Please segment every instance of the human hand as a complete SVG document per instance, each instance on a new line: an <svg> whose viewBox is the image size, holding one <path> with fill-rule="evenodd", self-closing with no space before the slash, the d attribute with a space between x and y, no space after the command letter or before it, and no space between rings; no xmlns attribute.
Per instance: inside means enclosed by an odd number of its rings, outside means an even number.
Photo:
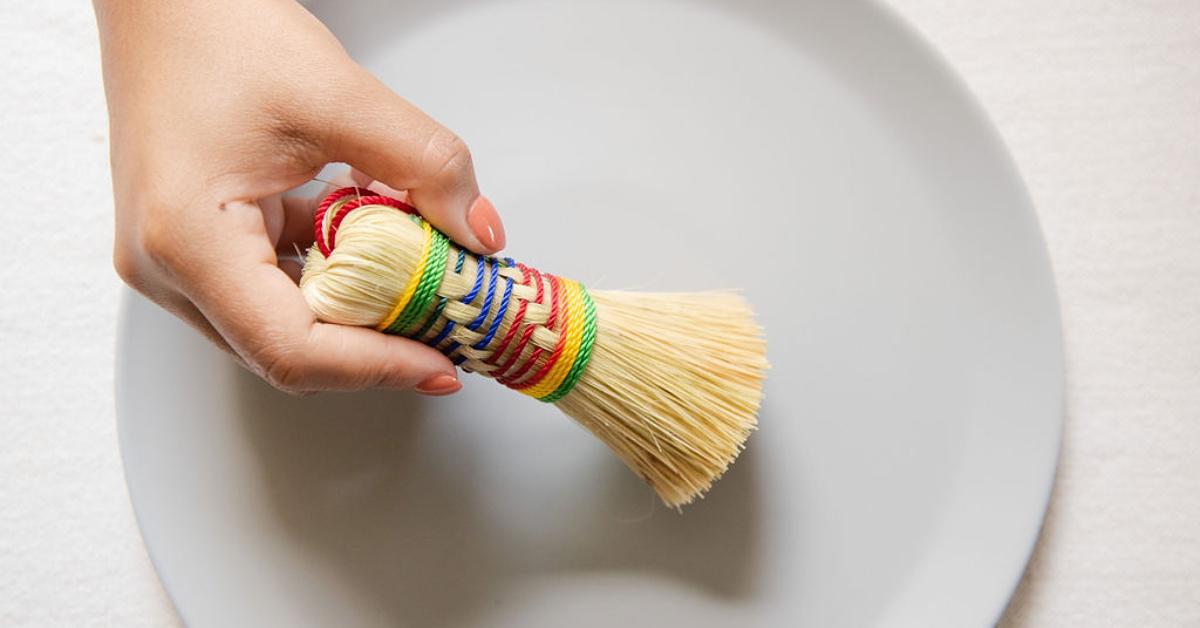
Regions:
<svg viewBox="0 0 1200 628"><path fill-rule="evenodd" d="M461 388L454 365L440 353L417 342L364 329L325 324L315 320L293 279L279 265L278 253L312 245L312 204L281 194L309 180L328 162L347 162L357 167L360 186L372 179L408 193L408 200L435 226L475 253L492 253L504 246L504 231L494 207L479 193L468 148L457 136L395 94L351 60L331 33L301 6L290 0L225 0L201 3L142 0L95 0L110 120L112 173L116 211L114 266L128 285L191 324L277 388L296 393L376 387L411 388L430 394L449 394Z"/></svg>

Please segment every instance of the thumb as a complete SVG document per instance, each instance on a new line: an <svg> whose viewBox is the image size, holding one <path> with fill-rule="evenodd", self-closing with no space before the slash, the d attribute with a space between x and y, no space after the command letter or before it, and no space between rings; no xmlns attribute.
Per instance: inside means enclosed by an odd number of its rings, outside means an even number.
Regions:
<svg viewBox="0 0 1200 628"><path fill-rule="evenodd" d="M359 390L369 388L412 388L427 394L449 394L459 389L455 367L440 352L413 340L382 334L369 329L317 322L302 293L288 276L276 266L273 248L264 244L263 228L254 225L257 207L250 203L230 202L219 218L221 238L212 238L213 246L185 254L176 266L190 298L205 317L251 369L278 388L293 392L325 390Z"/></svg>
<svg viewBox="0 0 1200 628"><path fill-rule="evenodd" d="M480 194L469 149L457 135L399 96L364 71L364 76L353 91L354 98L343 106L339 105L331 150L333 159L347 163L389 187L408 191L408 200L430 223L464 246L478 253L494 253L505 245L504 228L492 203Z"/></svg>

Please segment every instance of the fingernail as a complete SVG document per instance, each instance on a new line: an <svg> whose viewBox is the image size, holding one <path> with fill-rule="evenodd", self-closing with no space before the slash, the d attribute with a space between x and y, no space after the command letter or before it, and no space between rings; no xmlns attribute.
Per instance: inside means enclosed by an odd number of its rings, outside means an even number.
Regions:
<svg viewBox="0 0 1200 628"><path fill-rule="evenodd" d="M494 252L503 248L505 244L505 235L503 226L494 205L483 195L477 197L470 207L467 214L467 221L473 232L487 250L487 252Z"/></svg>
<svg viewBox="0 0 1200 628"><path fill-rule="evenodd" d="M446 374L437 374L426 379L416 386L415 390L420 393L433 396L439 396L448 395L458 391L462 386L461 382L454 375Z"/></svg>

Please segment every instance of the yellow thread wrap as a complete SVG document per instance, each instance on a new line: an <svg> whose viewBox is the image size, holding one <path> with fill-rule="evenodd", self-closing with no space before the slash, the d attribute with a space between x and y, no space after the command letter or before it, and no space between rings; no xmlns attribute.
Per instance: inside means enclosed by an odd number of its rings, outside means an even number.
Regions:
<svg viewBox="0 0 1200 628"><path fill-rule="evenodd" d="M581 294L583 288L577 281L562 278L564 291L567 318L564 332L565 336L563 352L547 374L536 384L528 388L520 389L522 393L537 398L547 396L556 390L569 372L580 349L584 330L583 317L584 304Z"/></svg>
<svg viewBox="0 0 1200 628"><path fill-rule="evenodd" d="M420 259L399 299L391 311L375 329L381 331L386 330L402 312L415 293L423 275L430 256L433 241L432 226L427 222L421 220L424 236L423 246Z"/></svg>

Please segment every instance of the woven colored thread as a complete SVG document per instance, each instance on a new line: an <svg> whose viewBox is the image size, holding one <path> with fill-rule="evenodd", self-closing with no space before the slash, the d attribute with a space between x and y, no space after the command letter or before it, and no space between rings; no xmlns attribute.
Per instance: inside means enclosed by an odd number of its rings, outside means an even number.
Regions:
<svg viewBox="0 0 1200 628"><path fill-rule="evenodd" d="M431 253L417 288L412 298L395 322L388 328L387 333L393 333L404 334L406 329L410 328L421 314L427 311L436 294L436 290L440 286L445 270L445 261L449 244L448 239L437 230L432 231L433 240Z"/></svg>
<svg viewBox="0 0 1200 628"><path fill-rule="evenodd" d="M397 209L415 218L419 218L415 208L397 199L377 194L359 195L351 199L349 203L341 204L330 221L330 228L336 230L348 213L354 209L369 206L384 206ZM357 191L357 188L350 188Z"/></svg>
<svg viewBox="0 0 1200 628"><path fill-rule="evenodd" d="M420 329L410 336L418 339L426 334L437 322L449 299L444 296L439 296L437 305L427 318L425 322ZM465 251L459 248L454 270L455 274L460 274L465 261ZM436 346L437 342L430 342L430 346Z"/></svg>
<svg viewBox="0 0 1200 628"><path fill-rule="evenodd" d="M488 330L480 341L472 347L481 351L489 344L494 337L507 311L512 294L513 285L513 281L511 277L505 276L506 285L505 290ZM507 267L511 267L516 264L512 258L507 257L502 259ZM500 263L495 263L493 268L497 269Z"/></svg>
<svg viewBox="0 0 1200 628"><path fill-rule="evenodd" d="M332 246L326 240L324 226L324 219L330 207L352 194L358 195L360 188L352 187L346 187L337 190L328 195L318 206L314 213L314 240L323 256L328 257L332 250Z"/></svg>
<svg viewBox="0 0 1200 628"><path fill-rule="evenodd" d="M430 346L436 347L449 333L452 328L453 321L447 319L446 323L443 327L442 331L432 340L427 342ZM460 275L464 264L465 256L465 250L459 249L458 256L455 267L455 273ZM426 324L431 328L436 322L437 316L448 301L448 297L441 297L441 302L438 311Z"/></svg>
<svg viewBox="0 0 1200 628"><path fill-rule="evenodd" d="M421 256L417 266L404 290L390 313L376 328L381 331L387 330L406 307L416 291L424 272L425 267L429 260L434 239L432 226L426 222L421 222L424 233L424 243Z"/></svg>
<svg viewBox="0 0 1200 628"><path fill-rule="evenodd" d="M465 304L470 304L478 293L482 285L482 278L485 267L484 257L476 255L476 259L477 263L474 284L470 292L459 300ZM461 346L458 342L452 340L441 352L448 357ZM447 324L439 338L444 338L454 327L454 321L450 320ZM461 364L466 358L461 355L451 359L455 365ZM434 348L441 341L439 340L433 343Z"/></svg>
<svg viewBox="0 0 1200 628"><path fill-rule="evenodd" d="M498 264L493 260L491 264L485 264L485 268L490 268L488 283L483 303L480 306L479 313L476 318L466 325L468 330L477 331L487 317L490 311L494 296L498 273Z"/></svg>
<svg viewBox="0 0 1200 628"><path fill-rule="evenodd" d="M524 360L520 359L536 328L532 325L527 325L520 339L502 370L516 366L516 371L505 375L504 379L499 381L510 388L515 388L519 382L538 360L544 351L541 347L535 345L528 356ZM561 301L561 295L557 283L551 275L542 275L537 269L532 269L540 285L545 277L550 284L549 299L549 311L547 321L544 326L548 329L554 330L557 319Z"/></svg>
<svg viewBox="0 0 1200 628"><path fill-rule="evenodd" d="M545 327L559 333L554 349L533 375L523 377L538 361L546 350L535 346L525 360L520 358L537 326L525 325L508 358L492 373L501 383L546 402L558 401L572 390L582 376L590 357L596 334L596 315L594 303L582 284L545 273L545 280L551 283L551 302ZM414 336L419 338L428 332L438 320L449 299L436 295L444 276L449 239L424 221L416 218L425 233L423 249L414 273L397 303L379 328L392 333L401 332L412 325L437 297L438 301ZM327 256L335 245L337 229L348 214L359 207L374 205L388 206L416 215L415 209L400 201L375 194L360 196L361 188L350 187L338 190L325 198L314 214L314 237L321 252ZM486 293L478 316L466 326L473 331L478 330L491 314L500 260L476 256L477 267L471 291L460 300L469 305L483 288L483 272L491 265ZM512 295L513 278L505 276L505 289L486 333L472 348L484 350L493 339L507 312ZM520 330L529 301L522 298L508 331L484 362L495 365ZM543 273L504 257L505 266L520 268L526 286L536 285L535 303L541 304L544 297ZM456 323L448 319L441 332L427 344L437 347L450 333ZM460 274L465 258L465 252L460 248L454 271ZM449 356L462 345L453 341L441 351ZM335 212L327 229L323 223L329 211ZM460 355L454 357L454 364L462 364L468 357ZM515 364L518 368L514 374L505 375Z"/></svg>
<svg viewBox="0 0 1200 628"><path fill-rule="evenodd" d="M438 230L432 230L432 236L431 251L417 288L413 296L395 322L386 329L387 333L403 334L405 330L412 326L420 315L427 310L442 282L446 267L446 259L449 247L449 239Z"/></svg>
<svg viewBox="0 0 1200 628"><path fill-rule="evenodd" d="M476 256L477 265L472 289L460 299L463 304L470 304L481 289L483 273L485 269L484 260L482 256Z"/></svg>
<svg viewBox="0 0 1200 628"><path fill-rule="evenodd" d="M535 372L512 388L533 397L541 397L550 392L557 387L558 380L554 378L552 386L547 388L547 376L558 373L561 359L565 351L569 349L572 332L572 293L570 285L560 277L552 276L554 285L558 286L561 322L557 330L558 337L553 349Z"/></svg>
<svg viewBox="0 0 1200 628"><path fill-rule="evenodd" d="M563 281L567 304L565 323L554 352L540 370L520 390L525 394L541 399L553 393L564 380L572 365L582 343L583 327L583 303L580 295L581 289L577 282L559 278Z"/></svg>
<svg viewBox="0 0 1200 628"><path fill-rule="evenodd" d="M487 331L482 339L472 347L476 349L483 350L493 339L507 311L512 293L513 285L513 281L510 277L505 277L506 285L504 293L500 301L496 313L492 316L492 321Z"/></svg>
<svg viewBox="0 0 1200 628"><path fill-rule="evenodd" d="M381 205L398 209L406 213L415 215L417 211L413 207L396 199L376 194L361 195L365 188L347 187L331 193L319 204L314 214L314 240L322 254L327 257L335 246L336 233L345 217L353 210L368 205ZM334 214L326 231L324 223L325 216L333 208ZM346 198L352 195L356 197L352 199Z"/></svg>
<svg viewBox="0 0 1200 628"><path fill-rule="evenodd" d="M550 280L554 297L554 307L558 309L560 322L557 328L547 325L551 329L557 333L557 339L553 348L533 373L510 387L525 394L530 394L530 390L539 385L545 377L557 363L562 354L567 342L570 307L568 289L562 279L547 273L546 277ZM542 350L536 347L526 367L532 364ZM524 366L517 372L522 374L526 370Z"/></svg>
<svg viewBox="0 0 1200 628"><path fill-rule="evenodd" d="M326 196L318 205L314 213L314 228L319 229L323 227L324 217L332 204L352 194L358 194L362 188L350 187L345 187L337 190Z"/></svg>
<svg viewBox="0 0 1200 628"><path fill-rule="evenodd" d="M512 321L505 335L494 349L492 353L484 362L496 366L508 345L515 336L523 320L529 302L521 298ZM529 286L532 280L532 276L528 269L521 265L520 269L523 274L523 286ZM540 303L542 291L542 287L539 282L537 289L536 301ZM493 372L493 377L499 377L503 375L503 370L499 368Z"/></svg>
<svg viewBox="0 0 1200 628"><path fill-rule="evenodd" d="M533 326L526 327L521 340L515 345L508 358L501 362L505 349L515 336L526 313L529 301L521 300L520 304L508 331L487 362L497 367L492 373L492 376L503 382L508 371L521 354L533 331ZM537 292L534 303L541 304L543 293L543 287L540 280L540 275L537 275ZM522 267L526 287L533 281L531 272L528 268Z"/></svg>
<svg viewBox="0 0 1200 628"><path fill-rule="evenodd" d="M425 320L421 327L411 334L410 337L418 339L427 333L431 329L438 319L443 311L448 301L448 297L440 296L437 299L437 303Z"/></svg>
<svg viewBox="0 0 1200 628"><path fill-rule="evenodd" d="M595 306L585 287L580 283L579 287L584 309L584 325L582 338L574 361L570 369L557 389L547 396L540 398L542 402L553 403L567 395L579 381L589 361L596 334L596 317Z"/></svg>
<svg viewBox="0 0 1200 628"><path fill-rule="evenodd" d="M510 388L517 389L521 386L517 384L539 359L544 350L535 345L526 359L519 361L516 372L506 376L498 381ZM561 305L562 295L555 277L548 273L544 275L550 283L550 302L548 318L545 327L554 331ZM531 337L535 327L528 325L510 360L518 358Z"/></svg>
<svg viewBox="0 0 1200 628"><path fill-rule="evenodd" d="M453 320L447 319L447 324L442 329L436 337L427 344L436 348L449 334L452 330L455 324ZM446 354L446 351L442 352Z"/></svg>
<svg viewBox="0 0 1200 628"><path fill-rule="evenodd" d="M511 325L505 335L497 345L492 354L486 361L495 365L503 354L505 349L516 334L523 320L529 301L520 298L518 306ZM532 281L532 276L528 268L520 267L523 278L521 285L529 287ZM542 287L539 283L537 287L537 292L535 300L540 303L542 291Z"/></svg>
<svg viewBox="0 0 1200 628"><path fill-rule="evenodd" d="M533 325L527 325L516 344L509 354L509 358L497 365L496 378L506 385L511 381L515 381L516 377L509 377L508 373L512 366L521 355L533 334ZM545 288L540 271L535 268L530 268L523 264L518 264L527 287L532 283L536 290L532 303L542 305L542 301L545 297ZM517 319L523 318L529 301L522 301L521 309L517 311L517 316L514 320L514 329L509 329L509 334L505 334L505 340L500 343L500 347L506 346L514 335ZM553 327L553 319L554 311L546 321L547 327ZM501 352L497 352L492 358L499 361Z"/></svg>
<svg viewBox="0 0 1200 628"><path fill-rule="evenodd" d="M314 222L314 232L315 242L325 256L331 255L332 247L328 242L328 231L324 225L324 218L325 212L320 211L322 209L339 208L349 202L352 199L338 199L327 207L318 208L318 212L314 214L314 218L320 217L320 222Z"/></svg>
<svg viewBox="0 0 1200 628"><path fill-rule="evenodd" d="M384 206L398 209L411 215L415 215L415 209L400 201L384 196L371 194L373 195L359 196L344 203L339 204L330 221L328 232L326 239L332 249L335 245L336 233L344 219L351 211L363 207L375 205Z"/></svg>

